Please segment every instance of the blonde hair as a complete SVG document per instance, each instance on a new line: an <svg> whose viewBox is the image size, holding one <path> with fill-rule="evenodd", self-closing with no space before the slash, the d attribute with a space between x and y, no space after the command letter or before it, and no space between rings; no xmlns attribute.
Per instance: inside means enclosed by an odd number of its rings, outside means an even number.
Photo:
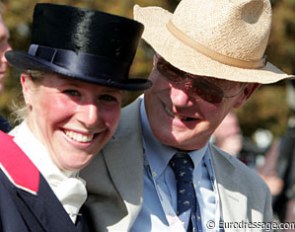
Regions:
<svg viewBox="0 0 295 232"><path fill-rule="evenodd" d="M12 109L13 124L18 124L24 120L27 116L29 111L29 106L25 103L24 98L22 92L17 99L18 100L13 100L11 109ZM38 87L41 81L43 80L45 72L34 70L26 70L22 72L22 75L26 75L31 78L32 82Z"/></svg>

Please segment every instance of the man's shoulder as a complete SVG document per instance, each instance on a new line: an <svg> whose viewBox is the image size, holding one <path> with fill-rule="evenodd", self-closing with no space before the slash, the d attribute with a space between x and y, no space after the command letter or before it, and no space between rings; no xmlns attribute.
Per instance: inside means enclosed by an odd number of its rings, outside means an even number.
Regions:
<svg viewBox="0 0 295 232"><path fill-rule="evenodd" d="M139 112L141 103L143 99L141 96L139 97L129 104L123 107L122 112L122 114L123 116L130 113L131 112L135 112L133 111Z"/></svg>
<svg viewBox="0 0 295 232"><path fill-rule="evenodd" d="M116 131L114 137L119 137L123 136L124 137L128 136L132 136L135 132L140 130L141 126L140 115L140 105L142 100L143 99L139 98L134 101L128 105L123 108L122 111L121 117Z"/></svg>
<svg viewBox="0 0 295 232"><path fill-rule="evenodd" d="M250 168L237 158L223 151L215 146L211 148L215 150L215 156L220 156L217 162L224 162L229 164L226 164L235 170L230 174L232 174L229 178L237 180L242 183L246 186L251 186L262 187L267 188L267 186L260 176L256 170L257 169ZM219 165L218 163L215 165ZM222 161L219 160L224 160Z"/></svg>

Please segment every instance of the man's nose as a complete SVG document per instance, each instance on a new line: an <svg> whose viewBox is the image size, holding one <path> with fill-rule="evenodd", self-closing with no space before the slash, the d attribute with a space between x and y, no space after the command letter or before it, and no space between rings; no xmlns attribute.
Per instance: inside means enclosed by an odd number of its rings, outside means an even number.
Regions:
<svg viewBox="0 0 295 232"><path fill-rule="evenodd" d="M184 88L181 88L171 87L171 97L173 104L173 105L178 106L183 106L187 105L191 98L188 90Z"/></svg>

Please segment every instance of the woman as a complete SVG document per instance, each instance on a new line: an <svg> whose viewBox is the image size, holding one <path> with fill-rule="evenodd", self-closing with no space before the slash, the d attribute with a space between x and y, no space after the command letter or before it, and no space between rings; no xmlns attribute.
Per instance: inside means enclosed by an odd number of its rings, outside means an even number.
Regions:
<svg viewBox="0 0 295 232"><path fill-rule="evenodd" d="M138 23L132 20L100 12L66 6L49 4L36 4L33 21L32 41L28 53L15 51L8 52L6 56L9 62L14 66L23 70L20 77L23 95L26 107L20 110L23 116L23 122L12 131L10 136L0 133L1 144L0 149L0 231L8 232L43 231L61 232L70 231L89 231L82 206L87 196L84 182L79 176L79 170L89 163L92 158L112 136L118 123L122 98L122 90L142 90L151 86L149 81L138 79L128 79L128 74L143 27Z"/></svg>

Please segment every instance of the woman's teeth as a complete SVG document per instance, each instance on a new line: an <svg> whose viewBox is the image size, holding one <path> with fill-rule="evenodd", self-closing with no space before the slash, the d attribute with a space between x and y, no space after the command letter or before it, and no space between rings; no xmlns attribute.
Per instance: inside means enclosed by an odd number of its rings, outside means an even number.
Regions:
<svg viewBox="0 0 295 232"><path fill-rule="evenodd" d="M91 142L93 140L94 136L95 135L87 135L81 134L71 131L66 131L65 133L68 138L69 136L69 138L78 142L83 142L81 143L85 142L83 143L87 142Z"/></svg>

